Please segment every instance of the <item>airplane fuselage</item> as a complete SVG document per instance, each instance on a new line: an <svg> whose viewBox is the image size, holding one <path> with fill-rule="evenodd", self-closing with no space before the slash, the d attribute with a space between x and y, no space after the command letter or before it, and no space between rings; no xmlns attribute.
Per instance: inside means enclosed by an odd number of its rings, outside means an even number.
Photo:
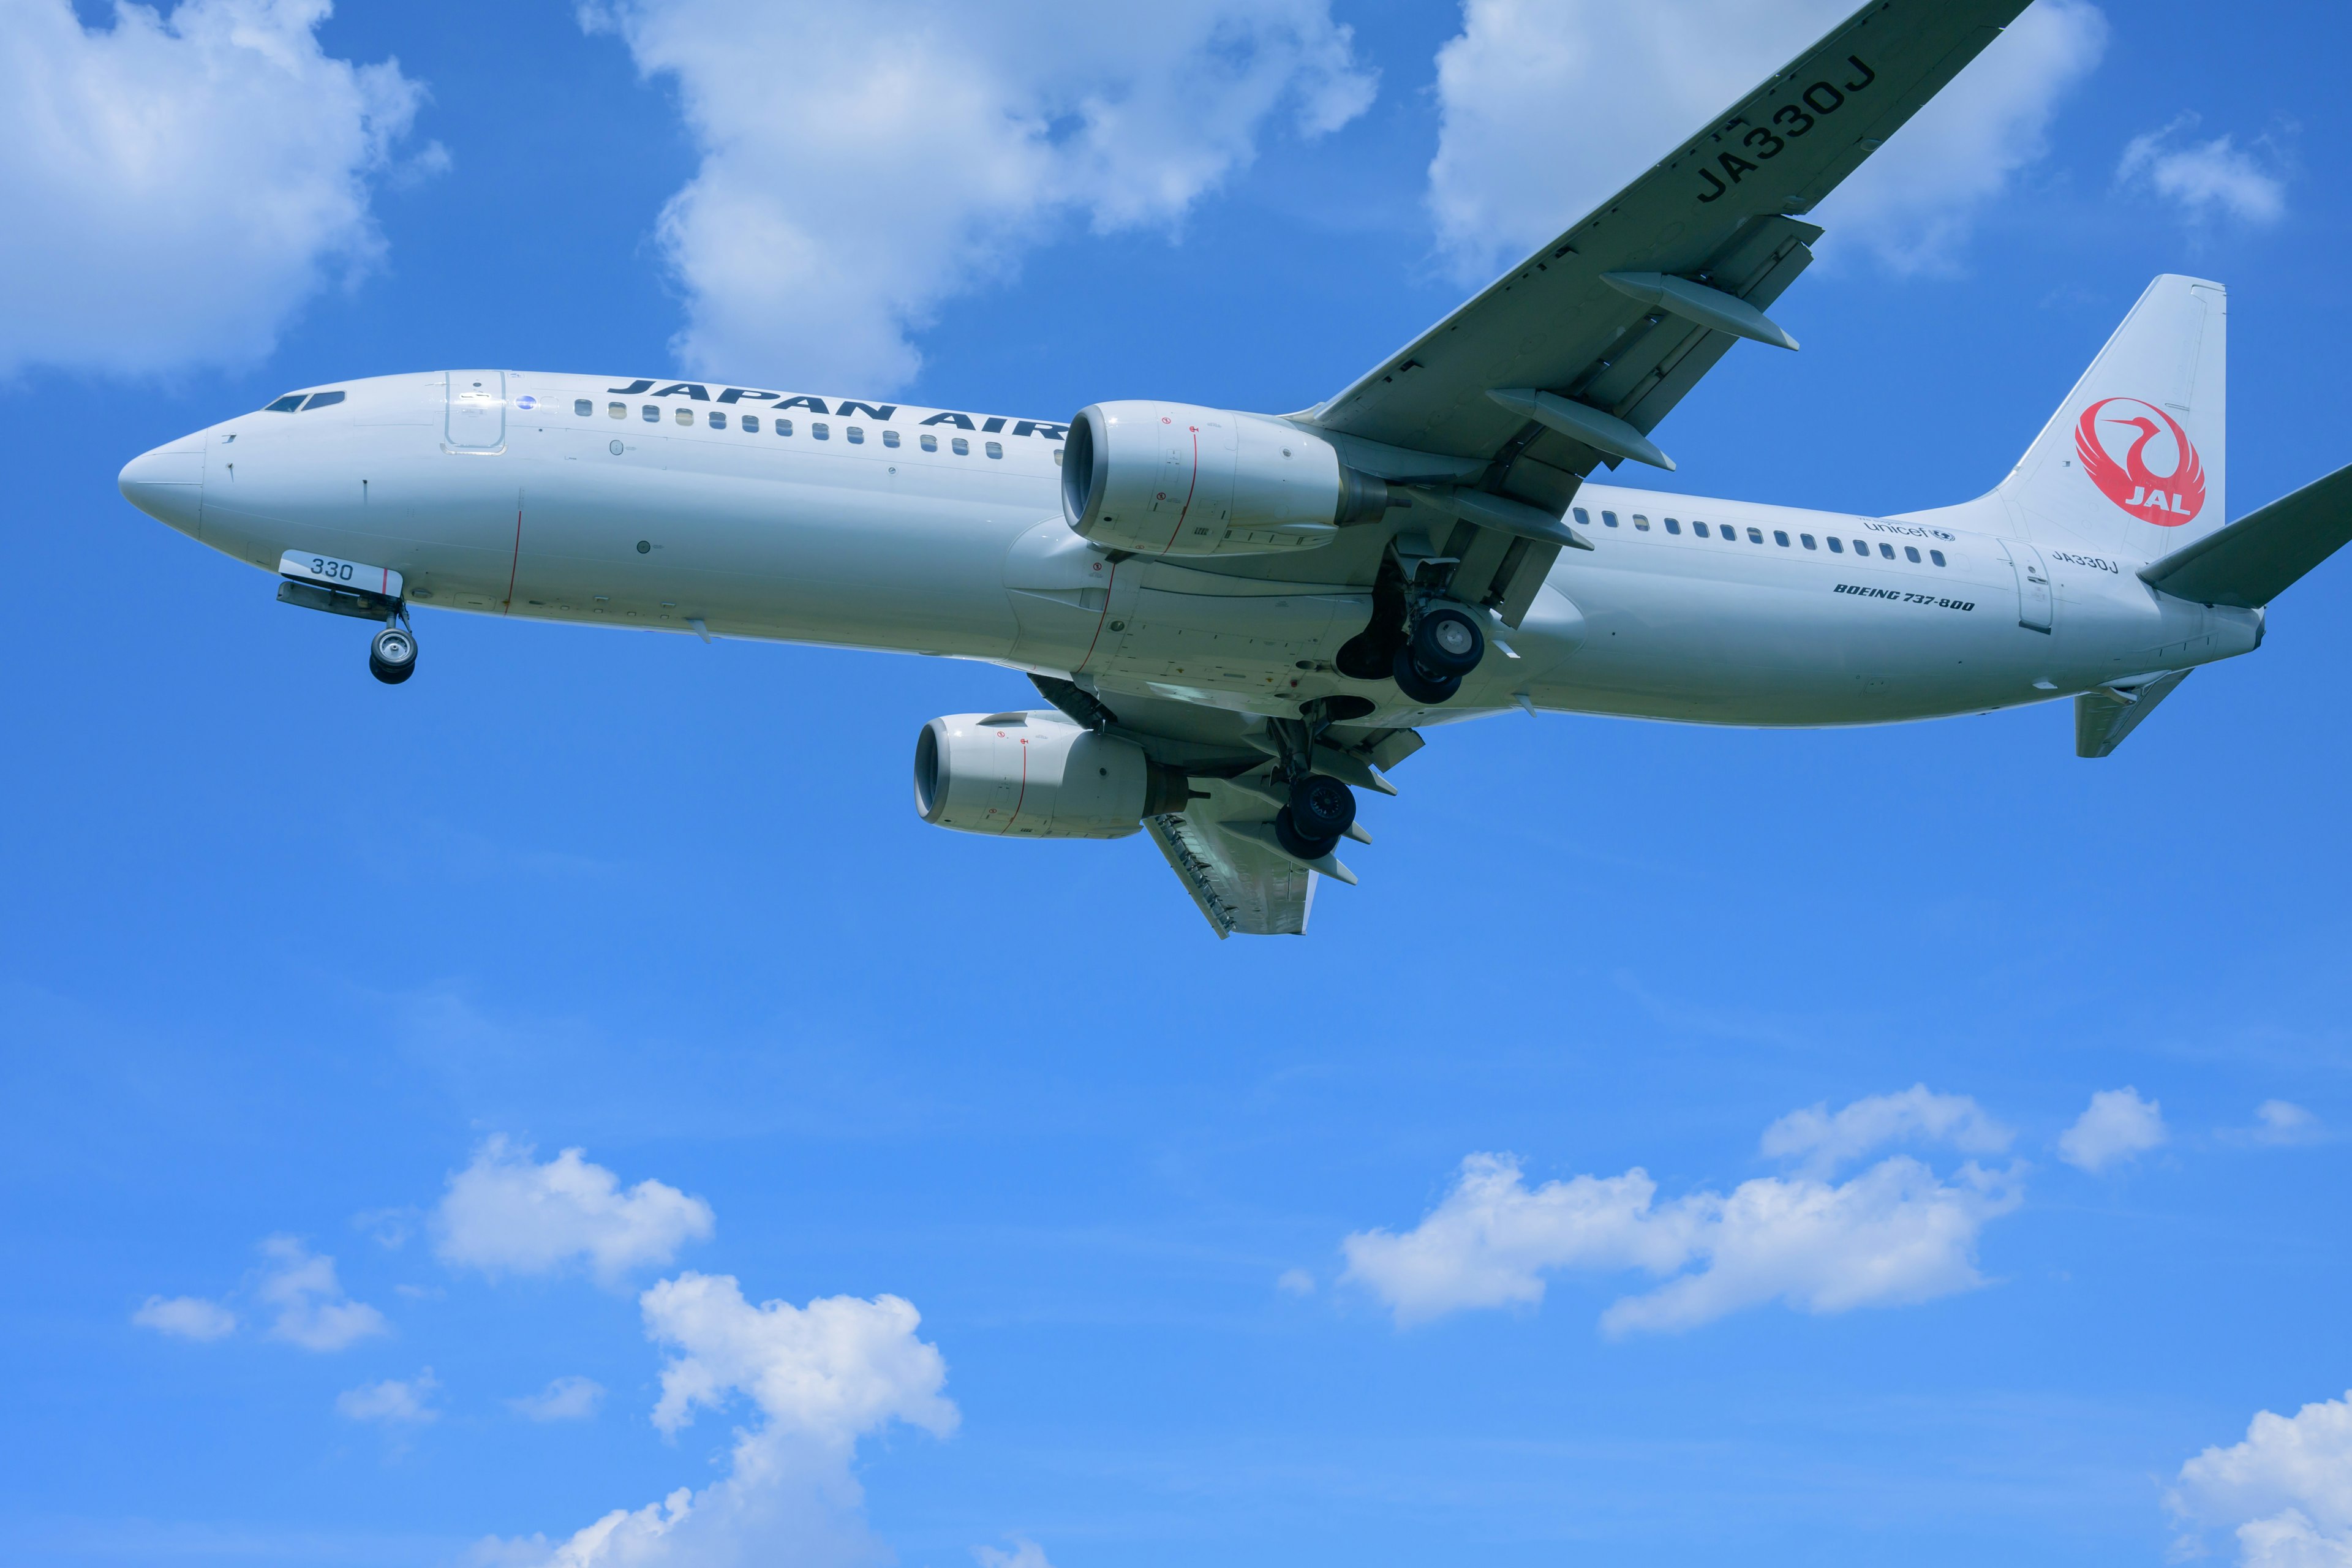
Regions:
<svg viewBox="0 0 2352 1568"><path fill-rule="evenodd" d="M309 552L400 571L415 605L493 615L852 647L982 660L1245 712L1293 715L1306 698L1347 693L1372 700L1380 722L1423 723L1517 707L1748 725L1863 724L2000 709L2249 651L2261 640L2261 613L2195 605L2153 592L2126 562L1956 526L1950 514L1862 517L1586 484L1570 518L1596 548L1563 552L1529 612L1442 708L1418 708L1390 682L1349 680L1331 662L1372 615L1370 596L1320 563L1395 539L1404 556L1443 549L1444 519L1404 509L1323 549L1290 552L1271 577L1222 562L1122 559L1087 544L1063 521L1059 424L723 387L504 372L448 372L350 381L333 405L240 416L163 449L163 479L190 487L158 513L209 546L274 573L284 552Z"/></svg>

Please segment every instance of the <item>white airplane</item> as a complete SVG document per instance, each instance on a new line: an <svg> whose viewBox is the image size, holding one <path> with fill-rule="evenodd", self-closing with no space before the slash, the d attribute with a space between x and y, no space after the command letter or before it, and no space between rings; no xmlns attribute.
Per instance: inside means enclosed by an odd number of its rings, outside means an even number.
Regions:
<svg viewBox="0 0 2352 1568"><path fill-rule="evenodd" d="M1809 211L1999 34L2025 0L1874 0L1661 163L1334 398L1282 417L1144 400L1096 404L1063 423L681 380L474 370L365 378L299 392L141 456L121 470L123 494L156 519L278 577L281 602L383 622L369 658L380 680L404 681L416 667L412 607L922 653L1024 670L1050 707L933 719L917 737L915 804L934 825L1003 837L1115 838L1148 831L1218 935L1303 932L1318 876L1357 880L1334 853L1357 826L1355 790L1380 790L1432 724L1522 709L1744 725L1868 725L2074 698L2079 754L2104 757L2195 667L2257 647L2266 604L2352 536L2352 467L2223 526L2225 289L2189 277L2158 278L2006 480L1974 501L1885 518L1629 489L1589 478L1626 459L1672 468L1651 432L1738 340L1797 347L1764 313L1811 261Z"/></svg>

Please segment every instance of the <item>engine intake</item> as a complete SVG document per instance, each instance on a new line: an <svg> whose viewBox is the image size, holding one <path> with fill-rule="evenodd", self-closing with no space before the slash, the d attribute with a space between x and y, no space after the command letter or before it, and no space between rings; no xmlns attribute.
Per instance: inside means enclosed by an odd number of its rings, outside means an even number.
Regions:
<svg viewBox="0 0 2352 1568"><path fill-rule="evenodd" d="M1115 838L1136 834L1144 816L1181 810L1191 795L1183 773L1151 762L1137 743L1077 727L1055 710L945 716L929 721L919 733L914 762L915 803L922 819L936 826L982 835L1061 838Z"/></svg>
<svg viewBox="0 0 2352 1568"><path fill-rule="evenodd" d="M1328 544L1341 526L1380 518L1392 502L1384 481L1344 467L1331 443L1285 421L1262 416L1168 403L1127 401L1091 405L1074 416L1065 445L1062 476L1065 515L1074 531L1104 547L1153 555L1266 554Z"/></svg>

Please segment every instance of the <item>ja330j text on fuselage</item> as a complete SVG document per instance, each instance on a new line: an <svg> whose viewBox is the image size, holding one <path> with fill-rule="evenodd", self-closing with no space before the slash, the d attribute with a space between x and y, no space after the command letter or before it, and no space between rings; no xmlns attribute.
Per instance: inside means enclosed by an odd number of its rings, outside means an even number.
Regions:
<svg viewBox="0 0 2352 1568"><path fill-rule="evenodd" d="M467 370L361 378L299 392L139 457L122 471L124 494L154 517L278 578L281 601L380 622L370 667L395 684L417 667L413 607L910 652L990 662L1029 673L1047 707L932 720L916 740L916 806L936 825L1010 837L1152 837L1218 935L1304 931L1319 877L1352 881L1340 841L1370 842L1354 808L1440 722L1523 709L1748 725L1867 725L2073 698L2079 752L2103 757L2196 666L2256 648L2267 604L2352 533L2352 469L2225 524L2225 289L2212 281L2158 278L2006 480L1971 502L1871 518L1641 490L1591 477L1630 461L1672 467L1651 435L1698 378L1740 340L1796 347L1765 312L1811 261L1809 210L1999 34L2023 0L1890 0L1869 5L1593 214L1328 402L1283 416L1141 400L1101 403L1054 421L693 380Z"/></svg>

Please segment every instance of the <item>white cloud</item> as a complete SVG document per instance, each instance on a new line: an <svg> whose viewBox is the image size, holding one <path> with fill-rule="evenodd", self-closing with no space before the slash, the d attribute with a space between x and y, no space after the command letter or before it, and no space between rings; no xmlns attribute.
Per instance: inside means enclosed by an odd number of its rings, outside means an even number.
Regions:
<svg viewBox="0 0 2352 1568"><path fill-rule="evenodd" d="M1313 1274L1305 1268L1294 1268L1285 1270L1276 1277L1276 1289L1286 1294L1303 1297L1314 1294L1318 1285Z"/></svg>
<svg viewBox="0 0 2352 1568"><path fill-rule="evenodd" d="M2058 1139L2059 1154L2066 1163L2095 1173L2164 1144L2168 1135L2158 1101L2142 1099L2134 1087L2095 1092L2084 1112Z"/></svg>
<svg viewBox="0 0 2352 1568"><path fill-rule="evenodd" d="M2319 1120L2313 1112L2294 1103L2273 1099L2263 1102L2255 1109L2258 1124L2252 1134L2254 1142L2273 1146L2289 1146L2319 1142L2326 1135Z"/></svg>
<svg viewBox="0 0 2352 1568"><path fill-rule="evenodd" d="M238 1323L235 1312L219 1303L194 1297L164 1298L152 1295L132 1315L132 1323L172 1336L201 1342L218 1340L233 1333Z"/></svg>
<svg viewBox="0 0 2352 1568"><path fill-rule="evenodd" d="M1430 167L1427 198L1441 249L1462 282L1482 282L1567 227L1658 161L1853 12L1851 0L1656 0L1636 6L1608 0L1463 0L1463 30L1438 53L1439 147ZM2104 54L2107 25L2085 0L2041 0L1812 216L1831 230L1831 243L1859 242L1903 271L1948 264L1976 212L2045 151L2045 131L2057 101Z"/></svg>
<svg viewBox="0 0 2352 1568"><path fill-rule="evenodd" d="M261 1243L268 1262L253 1293L257 1300L276 1310L269 1334L311 1351L338 1351L363 1338L389 1332L389 1325L376 1308L348 1299L338 1281L332 1258L310 1253L296 1237L277 1235Z"/></svg>
<svg viewBox="0 0 2352 1568"><path fill-rule="evenodd" d="M424 92L391 62L360 68L323 53L314 33L331 9L327 0L185 0L165 18L146 5L118 5L109 28L85 29L68 0L14 0L0 38L0 201L9 218L0 240L0 375L39 363L121 374L152 374L199 363L246 363L266 354L294 313L333 277L362 271L381 251L367 185L407 132Z"/></svg>
<svg viewBox="0 0 2352 1568"><path fill-rule="evenodd" d="M545 1164L533 1163L532 1151L493 1136L481 1145L468 1167L450 1176L446 1193L433 1217L437 1254L444 1261L491 1273L542 1274L583 1259L600 1280L614 1284L632 1268L668 1264L684 1244L711 1236L714 1216L708 1203L651 1178L624 1190L613 1171L585 1162L582 1149L567 1149Z"/></svg>
<svg viewBox="0 0 2352 1568"><path fill-rule="evenodd" d="M348 1419L377 1423L392 1427L425 1425L438 1419L440 1413L431 1403L440 1385L429 1366L411 1380L386 1380L349 1390L337 1396L336 1409Z"/></svg>
<svg viewBox="0 0 2352 1568"><path fill-rule="evenodd" d="M660 215L658 240L688 307L675 349L695 369L799 385L897 387L916 375L921 358L911 341L946 300L1006 271L1064 214L1083 213L1097 232L1176 224L1192 204L1251 162L1266 121L1286 109L1301 134L1328 133L1364 110L1374 89L1324 0L1205 0L1141 15L1118 6L1076 7L1024 0L985 7L919 0L889 7L777 5L716 7L686 0L586 0L583 24L623 37L642 73L674 79L701 164Z"/></svg>
<svg viewBox="0 0 2352 1568"><path fill-rule="evenodd" d="M1936 1094L1921 1083L1901 1093L1864 1098L1832 1114L1824 1102L1786 1115L1768 1128L1759 1142L1762 1153L1776 1158L1801 1157L1809 1170L1827 1171L1886 1145L1909 1141L1948 1143L1967 1153L1991 1154L2006 1152L2015 1135L1985 1114L1970 1096Z"/></svg>
<svg viewBox="0 0 2352 1568"><path fill-rule="evenodd" d="M1053 1568L1042 1549L1035 1542L1014 1536L1011 1551L979 1544L972 1548L972 1554L982 1568Z"/></svg>
<svg viewBox="0 0 2352 1568"><path fill-rule="evenodd" d="M596 1413L607 1390L593 1380L581 1375L563 1375L553 1379L541 1394L509 1399L509 1406L530 1420L543 1422L592 1419Z"/></svg>
<svg viewBox="0 0 2352 1568"><path fill-rule="evenodd" d="M2352 1563L2352 1393L2345 1398L2306 1405L2292 1418L2261 1411L2251 1422L2245 1440L2229 1447L2210 1447L2183 1465L2166 1504L2186 1527L2231 1529L2239 1543L2239 1562L2245 1568L2346 1568ZM2191 1554L2200 1545L2192 1537L2180 1543Z"/></svg>
<svg viewBox="0 0 2352 1568"><path fill-rule="evenodd" d="M2285 212L2285 182L2270 165L2274 163L2264 142L2257 142L2264 155L2237 146L2231 135L2184 144L2178 139L2199 123L2196 115L2182 115L2162 129L2136 137L2127 144L2116 175L2119 186L2143 188L2177 204L2190 223L2202 223L2222 215L2257 225L2276 222Z"/></svg>
<svg viewBox="0 0 2352 1568"><path fill-rule="evenodd" d="M800 1309L781 1301L750 1305L734 1279L689 1273L654 1285L639 1299L648 1336L671 1349L653 1420L658 1429L674 1436L698 1412L748 1399L759 1419L737 1431L730 1474L697 1494L686 1487L635 1510L614 1510L559 1544L538 1539L486 1542L482 1554L502 1563L562 1568L690 1568L780 1559L814 1566L871 1563L878 1551L860 1516L862 1494L851 1468L857 1440L901 1422L945 1437L958 1424L957 1408L941 1394L947 1370L938 1349L915 1336L920 1315L898 1297L819 1299Z"/></svg>
<svg viewBox="0 0 2352 1568"><path fill-rule="evenodd" d="M1947 1179L1911 1156L1891 1156L1837 1185L1811 1173L1749 1180L1726 1194L1702 1191L1660 1204L1655 1182L1640 1167L1615 1177L1582 1175L1529 1189L1514 1157L1483 1152L1466 1157L1454 1186L1416 1228L1400 1235L1379 1229L1346 1237L1347 1276L1386 1301L1402 1325L1472 1307L1533 1306L1544 1297L1546 1273L1566 1269L1644 1272L1667 1281L1649 1293L1620 1299L1601 1315L1608 1333L1686 1329L1774 1300L1811 1313L1916 1302L1982 1285L1974 1257L1981 1226L2020 1202L2016 1173L1988 1173L1970 1161ZM1859 1129L1875 1125L1880 1134L1990 1142L1993 1126L1976 1111L1945 1120L1941 1133L1925 1134L1916 1112L1886 1113L1885 1105L1917 1105L1907 1094L1859 1102L1836 1115L1799 1113L1811 1132L1791 1136L1790 1152L1811 1152L1842 1137L1853 1153L1865 1152ZM1925 1096L1931 1109L1948 1097Z"/></svg>

